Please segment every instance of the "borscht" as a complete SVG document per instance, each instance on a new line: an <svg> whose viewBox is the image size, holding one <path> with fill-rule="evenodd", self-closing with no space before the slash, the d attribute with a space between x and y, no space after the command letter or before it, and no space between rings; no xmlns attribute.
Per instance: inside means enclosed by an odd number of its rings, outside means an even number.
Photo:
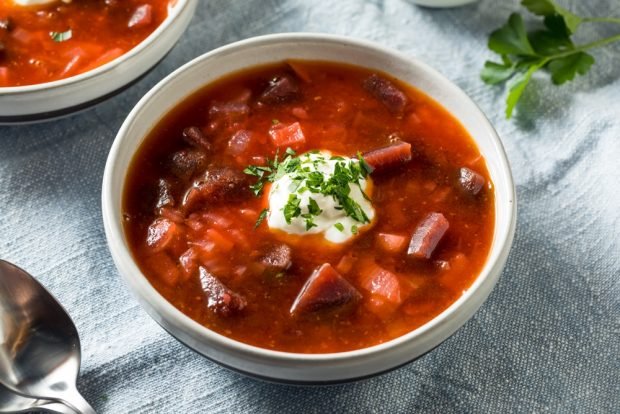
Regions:
<svg viewBox="0 0 620 414"><path fill-rule="evenodd" d="M304 353L342 352L373 346L404 335L431 320L457 300L472 284L484 266L491 247L495 222L493 185L480 150L459 122L429 96L383 73L340 63L313 61L290 61L243 70L207 85L178 105L151 130L132 160L123 191L123 227L134 259L151 284L178 309L207 328L238 341L273 350Z"/></svg>
<svg viewBox="0 0 620 414"><path fill-rule="evenodd" d="M137 45L153 32L167 16L170 0L0 0L0 87L31 85L44 83L70 77L90 70L109 62L122 55Z"/></svg>

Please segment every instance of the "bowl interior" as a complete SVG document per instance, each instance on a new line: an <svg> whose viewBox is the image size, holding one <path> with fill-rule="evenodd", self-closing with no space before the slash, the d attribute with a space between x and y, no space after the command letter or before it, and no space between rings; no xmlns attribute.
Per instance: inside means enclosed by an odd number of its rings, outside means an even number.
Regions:
<svg viewBox="0 0 620 414"><path fill-rule="evenodd" d="M302 34L264 36L235 43L202 56L184 66L169 76L147 94L129 115L119 133L111 151L104 179L103 199L104 219L112 254L126 280L141 298L161 319L172 318L184 329L193 331L195 339L200 337L214 339L225 345L262 355L297 356L306 360L315 359L343 358L380 351L420 335L453 316L457 309L470 298L483 283L490 285L480 302L486 297L500 272L512 239L515 221L514 188L508 163L497 134L477 106L458 88L429 66L374 44L335 36ZM461 122L476 142L487 163L488 169L494 183L496 220L493 242L489 256L481 273L467 292L447 309L425 325L399 338L365 349L334 354L292 354L253 347L221 336L189 319L160 296L148 282L131 258L121 223L122 192L126 173L137 148L162 117L195 91L227 74L253 66L281 61L288 59L320 60L347 63L385 72L419 89L437 101Z"/></svg>

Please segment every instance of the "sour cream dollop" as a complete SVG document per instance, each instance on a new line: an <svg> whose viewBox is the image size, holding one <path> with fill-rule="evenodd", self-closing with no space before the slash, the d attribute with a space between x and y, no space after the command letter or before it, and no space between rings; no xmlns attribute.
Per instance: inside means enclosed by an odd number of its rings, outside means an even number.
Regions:
<svg viewBox="0 0 620 414"><path fill-rule="evenodd" d="M357 203L368 219L367 223L361 222L348 215L345 210L333 196L307 190L308 184L307 179L295 180L296 173L285 173L273 182L268 196L269 210L267 221L269 228L276 229L292 234L320 234L328 241L334 243L344 243L351 239L364 229L372 224L375 212L370 201L364 197L364 192L370 198L369 191L371 187L370 178L360 178L358 183L349 183L349 197ZM313 172L318 172L323 175L323 179L327 181L333 176L338 163L346 168L353 163L359 163L358 159L346 157L335 157L328 151L318 151L300 155L300 168L306 171L304 175ZM290 223L286 220L285 207L290 202L291 194L299 201L300 215L290 218ZM319 214L313 215L309 206L312 198L321 211ZM310 216L314 226L308 229L307 220L303 215Z"/></svg>

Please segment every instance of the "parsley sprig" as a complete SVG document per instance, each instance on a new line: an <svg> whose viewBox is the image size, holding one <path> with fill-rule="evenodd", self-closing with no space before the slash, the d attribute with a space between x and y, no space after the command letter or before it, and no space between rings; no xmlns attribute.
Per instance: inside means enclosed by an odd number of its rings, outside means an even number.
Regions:
<svg viewBox="0 0 620 414"><path fill-rule="evenodd" d="M363 224L371 222L364 210L350 195L352 185L356 185L366 199L371 200L361 187L362 180L366 179L372 171L372 167L366 163L361 154L358 154L357 160L353 161L337 156L330 156L329 161L335 161L333 174L327 176L319 171L319 166L325 163L327 159L321 155L311 156L320 152L313 151L300 157L290 148L285 151L286 155L281 161L278 154L264 166L250 165L243 172L258 179L250 187L256 196L261 195L267 183L276 181L286 174L290 174L295 187L283 209L284 218L289 225L295 217L301 217L304 221L307 231L316 226L313 219L323 212L315 198L309 195L307 205L302 205L302 199L300 195L306 192L332 197L336 203L336 209L344 211L346 215ZM258 228L270 210L266 209L261 212L256 224ZM357 226L353 226L352 232L357 233ZM336 227L342 232L342 224ZM313 164L311 169L309 163Z"/></svg>
<svg viewBox="0 0 620 414"><path fill-rule="evenodd" d="M481 74L483 81L489 84L500 84L510 79L508 94L506 100L506 117L510 119L516 105L535 72L543 69L550 73L552 82L558 85L574 79L577 74L585 75L596 60L585 51L620 40L620 34L579 45L574 44L571 37L583 23L597 22L620 23L620 18L586 18L578 16L557 4L555 0L522 0L521 4L532 13L543 18L543 28L527 31L521 15L517 13L512 13L506 24L491 34L488 43L490 49L501 56L501 63L490 61L486 62Z"/></svg>

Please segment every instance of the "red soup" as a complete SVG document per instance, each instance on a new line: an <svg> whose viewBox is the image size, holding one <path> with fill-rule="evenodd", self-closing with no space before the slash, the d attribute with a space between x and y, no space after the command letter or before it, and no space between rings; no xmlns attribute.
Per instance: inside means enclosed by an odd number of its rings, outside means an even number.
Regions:
<svg viewBox="0 0 620 414"><path fill-rule="evenodd" d="M124 54L146 38L167 16L169 0L94 0L52 1L47 4L27 6L20 5L14 0L0 0L0 87L38 84L70 77L98 67Z"/></svg>
<svg viewBox="0 0 620 414"><path fill-rule="evenodd" d="M351 66L322 62L295 61L250 69L219 80L197 92L164 117L146 139L133 160L124 188L124 228L135 260L154 287L182 312L210 329L239 341L274 350L308 353L340 352L372 346L405 334L431 320L460 297L481 271L490 249L494 227L494 200L492 182L478 148L459 122L425 94L386 75Z"/></svg>

